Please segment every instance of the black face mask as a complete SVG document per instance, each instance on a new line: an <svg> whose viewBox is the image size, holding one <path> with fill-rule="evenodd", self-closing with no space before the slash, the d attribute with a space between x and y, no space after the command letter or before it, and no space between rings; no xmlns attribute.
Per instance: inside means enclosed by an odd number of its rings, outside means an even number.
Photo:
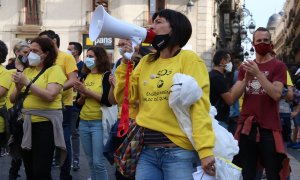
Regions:
<svg viewBox="0 0 300 180"><path fill-rule="evenodd" d="M17 57L19 61L23 64L26 64L28 60L27 56L18 55L20 56Z"/></svg>
<svg viewBox="0 0 300 180"><path fill-rule="evenodd" d="M170 38L169 34L166 34L162 35L156 35L152 43L152 46L158 51L160 51L166 48L170 40Z"/></svg>

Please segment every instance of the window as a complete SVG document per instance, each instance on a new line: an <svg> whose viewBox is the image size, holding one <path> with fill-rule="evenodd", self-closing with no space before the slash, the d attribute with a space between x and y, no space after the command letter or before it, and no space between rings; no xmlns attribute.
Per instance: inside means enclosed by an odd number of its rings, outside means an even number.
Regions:
<svg viewBox="0 0 300 180"><path fill-rule="evenodd" d="M108 0L93 0L93 10L95 10L98 5L102 5L107 12L108 12Z"/></svg>
<svg viewBox="0 0 300 180"><path fill-rule="evenodd" d="M40 23L40 10L39 12L40 6L40 1L38 0L25 0L25 24L39 25Z"/></svg>
<svg viewBox="0 0 300 180"><path fill-rule="evenodd" d="M149 18L151 19L154 13L159 11L163 9L165 9L165 0L149 0Z"/></svg>

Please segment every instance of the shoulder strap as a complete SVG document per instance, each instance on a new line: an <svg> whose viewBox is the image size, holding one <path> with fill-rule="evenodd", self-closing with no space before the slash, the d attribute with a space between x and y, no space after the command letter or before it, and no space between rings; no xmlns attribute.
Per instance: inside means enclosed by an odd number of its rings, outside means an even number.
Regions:
<svg viewBox="0 0 300 180"><path fill-rule="evenodd" d="M32 84L33 83L45 72L47 68L43 68L38 74L30 83L30 84L26 86L26 88L24 92L19 94L16 98L16 102L15 102L13 107L15 110L15 112L20 112L23 107L23 103L28 94L30 87Z"/></svg>
<svg viewBox="0 0 300 180"><path fill-rule="evenodd" d="M37 75L29 84L30 85L27 85L25 90L23 94L22 92L22 99L24 100L28 94L30 87L32 84L33 83L45 72L47 68L43 68Z"/></svg>
<svg viewBox="0 0 300 180"><path fill-rule="evenodd" d="M111 105L108 100L108 97L110 89L109 76L111 73L110 71L106 71L103 75L102 84L102 95L100 103L106 106L110 107Z"/></svg>

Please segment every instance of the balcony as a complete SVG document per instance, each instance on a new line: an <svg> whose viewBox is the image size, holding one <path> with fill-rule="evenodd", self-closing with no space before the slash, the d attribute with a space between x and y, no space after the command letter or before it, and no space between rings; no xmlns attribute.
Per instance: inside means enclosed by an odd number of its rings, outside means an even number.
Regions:
<svg viewBox="0 0 300 180"><path fill-rule="evenodd" d="M43 14L39 11L40 12L35 12L23 10L24 11L19 11L19 23L18 30L24 32L34 32L32 33L38 32L40 31L42 27L41 26L41 14Z"/></svg>
<svg viewBox="0 0 300 180"><path fill-rule="evenodd" d="M42 14L39 10L39 12L34 11L30 11L22 10L24 11L19 11L19 25L36 25L40 26L41 24L41 14Z"/></svg>

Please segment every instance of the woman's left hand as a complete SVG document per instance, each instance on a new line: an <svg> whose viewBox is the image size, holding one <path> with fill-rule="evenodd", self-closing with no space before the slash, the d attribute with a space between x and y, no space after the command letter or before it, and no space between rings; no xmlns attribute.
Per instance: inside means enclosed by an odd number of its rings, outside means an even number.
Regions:
<svg viewBox="0 0 300 180"><path fill-rule="evenodd" d="M201 164L202 168L205 172L206 173L211 176L215 176L215 167L214 165L215 161L214 156L210 156L206 157L202 159L201 160Z"/></svg>
<svg viewBox="0 0 300 180"><path fill-rule="evenodd" d="M82 94L85 94L86 89L84 83L85 82L75 81L74 86L74 87L77 91L78 92Z"/></svg>
<svg viewBox="0 0 300 180"><path fill-rule="evenodd" d="M28 78L22 73L21 72L17 72L13 74L12 77L14 83L15 81L15 83L27 86L30 82Z"/></svg>

